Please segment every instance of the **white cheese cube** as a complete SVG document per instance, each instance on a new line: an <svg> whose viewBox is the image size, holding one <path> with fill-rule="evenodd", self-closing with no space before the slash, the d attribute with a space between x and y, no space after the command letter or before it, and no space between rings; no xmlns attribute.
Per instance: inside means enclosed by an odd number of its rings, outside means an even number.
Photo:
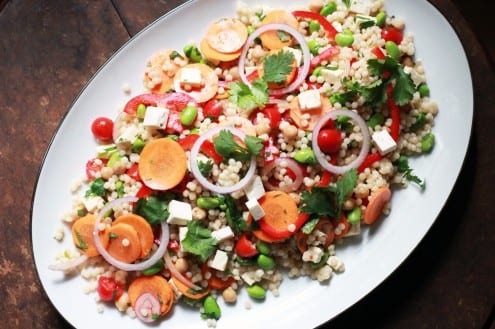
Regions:
<svg viewBox="0 0 495 329"><path fill-rule="evenodd" d="M221 250L217 250L213 259L209 263L209 267L213 268L219 271L224 271L226 267L228 260L228 254L225 252Z"/></svg>
<svg viewBox="0 0 495 329"><path fill-rule="evenodd" d="M265 190L261 177L257 174L248 184L245 188L244 186L244 191L248 199L249 200L253 200L251 199L257 200L261 198L265 194Z"/></svg>
<svg viewBox="0 0 495 329"><path fill-rule="evenodd" d="M93 212L97 210L101 205L102 208L104 204L104 200L101 197L97 196L91 196L89 197L84 197L82 201L85 207L88 212Z"/></svg>
<svg viewBox="0 0 495 329"><path fill-rule="evenodd" d="M143 125L147 127L156 128L165 128L167 124L169 114L169 110L166 108L162 107L158 107L148 106L146 110L144 119L143 120Z"/></svg>
<svg viewBox="0 0 495 329"><path fill-rule="evenodd" d="M202 80L201 76L201 72L199 69L195 68L185 67L180 70L180 82L181 86L187 85L193 87L200 87L201 85Z"/></svg>
<svg viewBox="0 0 495 329"><path fill-rule="evenodd" d="M183 226L179 227L179 237L180 247L181 251L185 251L184 250L182 247L182 242L186 237L188 230L187 226Z"/></svg>
<svg viewBox="0 0 495 329"><path fill-rule="evenodd" d="M354 19L357 24L359 25L359 24L371 21L376 22L376 18L371 16L363 15L355 15Z"/></svg>
<svg viewBox="0 0 495 329"><path fill-rule="evenodd" d="M249 200L245 203L249 211L255 220L258 220L265 216L265 213L263 209L256 199L253 199Z"/></svg>
<svg viewBox="0 0 495 329"><path fill-rule="evenodd" d="M363 3L353 2L348 10L354 13L362 15L369 16L370 14L371 9L369 5Z"/></svg>
<svg viewBox="0 0 495 329"><path fill-rule="evenodd" d="M343 237L350 237L360 235L361 231L361 227L360 222L358 222L354 224L351 224L350 228L346 235Z"/></svg>
<svg viewBox="0 0 495 329"><path fill-rule="evenodd" d="M315 109L321 107L321 100L319 91L315 89L311 89L300 93L298 96L299 105L302 111L307 110Z"/></svg>
<svg viewBox="0 0 495 329"><path fill-rule="evenodd" d="M220 242L234 237L234 233L231 228L230 226L226 226L216 231L213 231L211 235Z"/></svg>
<svg viewBox="0 0 495 329"><path fill-rule="evenodd" d="M242 274L241 277L246 284L250 286L254 284L254 283L258 281L256 281L254 272L246 272Z"/></svg>
<svg viewBox="0 0 495 329"><path fill-rule="evenodd" d="M390 135L387 130L383 130L374 132L372 136L372 139L375 145L378 149L380 153L380 154L384 155L396 149L397 145L396 143Z"/></svg>
<svg viewBox="0 0 495 329"><path fill-rule="evenodd" d="M175 200L171 200L169 204L168 209L170 214L167 220L167 224L183 225L187 225L188 222L192 220L192 206L188 203Z"/></svg>
<svg viewBox="0 0 495 329"><path fill-rule="evenodd" d="M139 134L139 131L137 127L133 126L128 126L117 139L116 143L133 143L137 138Z"/></svg>
<svg viewBox="0 0 495 329"><path fill-rule="evenodd" d="M295 61L296 59L297 66L300 66L302 62L302 52L301 50L290 47L284 47L283 50L287 52L291 52L294 56Z"/></svg>
<svg viewBox="0 0 495 329"><path fill-rule="evenodd" d="M340 83L343 77L344 71L340 69L333 70L329 69L322 69L320 74L324 77L325 81L332 85L334 85Z"/></svg>

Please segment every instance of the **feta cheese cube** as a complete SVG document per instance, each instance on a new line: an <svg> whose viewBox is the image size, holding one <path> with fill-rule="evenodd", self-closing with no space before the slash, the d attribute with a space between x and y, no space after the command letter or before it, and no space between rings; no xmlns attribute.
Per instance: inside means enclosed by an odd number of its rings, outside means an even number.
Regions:
<svg viewBox="0 0 495 329"><path fill-rule="evenodd" d="M183 251L185 250L182 247L182 242L186 237L188 230L187 226L183 226L179 227L179 234L180 250Z"/></svg>
<svg viewBox="0 0 495 329"><path fill-rule="evenodd" d="M211 235L220 242L234 237L234 233L229 225L224 227L218 230L212 232Z"/></svg>
<svg viewBox="0 0 495 329"><path fill-rule="evenodd" d="M187 85L193 87L200 87L201 85L202 80L201 76L201 72L200 70L196 68L185 67L180 70L180 82L181 86Z"/></svg>
<svg viewBox="0 0 495 329"><path fill-rule="evenodd" d="M160 107L148 106L146 110L145 116L143 120L143 125L147 127L156 128L165 128L167 124L169 112L168 108Z"/></svg>
<svg viewBox="0 0 495 329"><path fill-rule="evenodd" d="M249 200L245 203L249 211L255 220L258 220L265 216L265 213L263 209L256 199L253 199Z"/></svg>
<svg viewBox="0 0 495 329"><path fill-rule="evenodd" d="M308 110L315 109L321 107L321 100L319 91L315 89L311 89L303 92L298 95L299 107L300 105L301 110Z"/></svg>
<svg viewBox="0 0 495 329"><path fill-rule="evenodd" d="M369 5L362 3L353 2L349 9L349 11L353 12L353 13L362 15L369 16L370 14L371 9Z"/></svg>
<svg viewBox="0 0 495 329"><path fill-rule="evenodd" d="M354 224L351 224L350 228L346 235L343 237L350 237L360 235L361 230L360 223L361 222L358 222Z"/></svg>
<svg viewBox="0 0 495 329"><path fill-rule="evenodd" d="M170 224L181 225L187 225L188 222L192 220L192 206L188 203L175 200L171 200L169 204L168 209L170 214L166 222Z"/></svg>
<svg viewBox="0 0 495 329"><path fill-rule="evenodd" d="M301 50L290 47L284 47L283 50L287 52L291 52L294 56L294 58L297 64L295 65L300 66L302 62L302 52Z"/></svg>
<svg viewBox="0 0 495 329"><path fill-rule="evenodd" d="M139 131L137 127L133 126L128 126L123 132L117 139L116 143L133 143L137 138L139 134Z"/></svg>
<svg viewBox="0 0 495 329"><path fill-rule="evenodd" d="M251 271L252 272L246 272L241 275L241 277L246 284L250 286L257 282L255 278L255 273Z"/></svg>
<svg viewBox="0 0 495 329"><path fill-rule="evenodd" d="M320 71L322 76L324 77L325 81L332 85L334 85L340 83L342 79L344 72L343 70L339 69L334 70L328 69L323 69Z"/></svg>
<svg viewBox="0 0 495 329"><path fill-rule="evenodd" d="M244 189L244 191L249 201L250 200L257 200L261 198L265 193L265 190L261 177L258 175L252 179Z"/></svg>
<svg viewBox="0 0 495 329"><path fill-rule="evenodd" d="M228 260L228 254L225 252L221 250L217 250L213 259L209 263L209 267L213 268L219 271L224 271L226 267Z"/></svg>
<svg viewBox="0 0 495 329"><path fill-rule="evenodd" d="M378 149L380 153L380 154L384 155L396 149L397 145L396 143L390 135L387 130L383 130L374 132L372 136L372 139L375 145Z"/></svg>
<svg viewBox="0 0 495 329"><path fill-rule="evenodd" d="M101 197L97 196L91 196L89 197L84 197L82 201L85 207L88 212L93 212L97 210L101 205L102 208L104 204L104 200Z"/></svg>

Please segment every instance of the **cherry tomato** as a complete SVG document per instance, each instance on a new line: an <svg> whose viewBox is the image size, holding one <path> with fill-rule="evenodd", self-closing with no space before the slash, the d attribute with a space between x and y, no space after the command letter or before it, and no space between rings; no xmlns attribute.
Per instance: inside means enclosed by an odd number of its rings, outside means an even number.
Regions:
<svg viewBox="0 0 495 329"><path fill-rule="evenodd" d="M342 137L340 131L335 129L321 129L317 137L317 142L322 152L327 153L334 153L340 150L342 142Z"/></svg>
<svg viewBox="0 0 495 329"><path fill-rule="evenodd" d="M280 122L282 118L282 116L278 109L278 107L274 106L269 106L265 108L262 111L265 117L269 119L270 123L270 128L274 129L278 127Z"/></svg>
<svg viewBox="0 0 495 329"><path fill-rule="evenodd" d="M390 28L384 28L382 31L382 38L386 41L392 41L396 43L398 45L402 42L403 38L403 34L402 31L396 28L388 27Z"/></svg>
<svg viewBox="0 0 495 329"><path fill-rule="evenodd" d="M167 249L170 250L175 251L179 251L180 249L180 245L178 241L176 240L170 240L167 246Z"/></svg>
<svg viewBox="0 0 495 329"><path fill-rule="evenodd" d="M258 252L254 243L248 239L246 235L242 235L237 242L235 246L235 250L237 254L241 257L250 257L255 256Z"/></svg>
<svg viewBox="0 0 495 329"><path fill-rule="evenodd" d="M119 299L122 294L124 290L124 286L111 277L100 276L98 280L97 291L101 300L104 301L111 302Z"/></svg>
<svg viewBox="0 0 495 329"><path fill-rule="evenodd" d="M113 139L113 122L111 119L104 117L98 117L93 121L91 126L91 130L93 134L96 139L103 142L110 141Z"/></svg>
<svg viewBox="0 0 495 329"><path fill-rule="evenodd" d="M88 180L94 180L103 167L106 165L107 161L106 159L93 158L93 159L88 160L86 164L86 169L85 169Z"/></svg>
<svg viewBox="0 0 495 329"><path fill-rule="evenodd" d="M223 111L223 107L220 101L216 99L212 99L207 102L206 103L203 108L203 113L205 117L209 117L210 118L214 121L215 120L221 115Z"/></svg>

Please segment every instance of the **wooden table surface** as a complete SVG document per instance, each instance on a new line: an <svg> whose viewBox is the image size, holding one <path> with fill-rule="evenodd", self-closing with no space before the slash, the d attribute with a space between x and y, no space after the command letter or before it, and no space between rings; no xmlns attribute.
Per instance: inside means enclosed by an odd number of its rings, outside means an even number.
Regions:
<svg viewBox="0 0 495 329"><path fill-rule="evenodd" d="M46 149L61 119L74 99L95 72L117 49L145 26L184 1L146 0L24 0L8 1L0 0L0 126L5 135L0 147L0 309L2 328L70 328L46 297L36 274L30 242L30 208L37 175ZM373 292L341 315L326 324L323 328L355 328L363 326L375 328L494 328L495 276L495 217L493 212L495 173L495 149L492 145L495 140L495 78L493 66L495 55L495 40L490 20L480 18L488 9L490 1L430 0L447 18L457 32L466 50L473 77L475 103L472 139L462 172L446 205L430 231L406 261ZM438 54L448 60L449 54Z"/></svg>

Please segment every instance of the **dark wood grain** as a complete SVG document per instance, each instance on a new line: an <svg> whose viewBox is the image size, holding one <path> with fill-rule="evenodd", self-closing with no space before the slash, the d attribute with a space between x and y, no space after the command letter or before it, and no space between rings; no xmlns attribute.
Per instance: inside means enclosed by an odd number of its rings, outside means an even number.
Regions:
<svg viewBox="0 0 495 329"><path fill-rule="evenodd" d="M28 0L0 1L0 126L6 138L0 145L0 185L2 189L0 213L0 300L1 328L71 328L53 307L41 288L32 258L30 239L30 213L31 199L38 170L50 140L71 103L96 70L125 42L147 25L184 1L148 0L139 1L125 0L85 1L69 0ZM429 233L401 266L373 292L341 315L325 324L322 328L472 328L487 329L493 327L495 294L495 222L492 211L495 200L493 190L495 153L494 142L495 104L493 60L495 45L493 34L487 33L487 20L481 20L479 15L487 11L488 1L431 0L453 26L463 43L471 68L475 93L475 108L471 143L462 172L448 201Z"/></svg>

